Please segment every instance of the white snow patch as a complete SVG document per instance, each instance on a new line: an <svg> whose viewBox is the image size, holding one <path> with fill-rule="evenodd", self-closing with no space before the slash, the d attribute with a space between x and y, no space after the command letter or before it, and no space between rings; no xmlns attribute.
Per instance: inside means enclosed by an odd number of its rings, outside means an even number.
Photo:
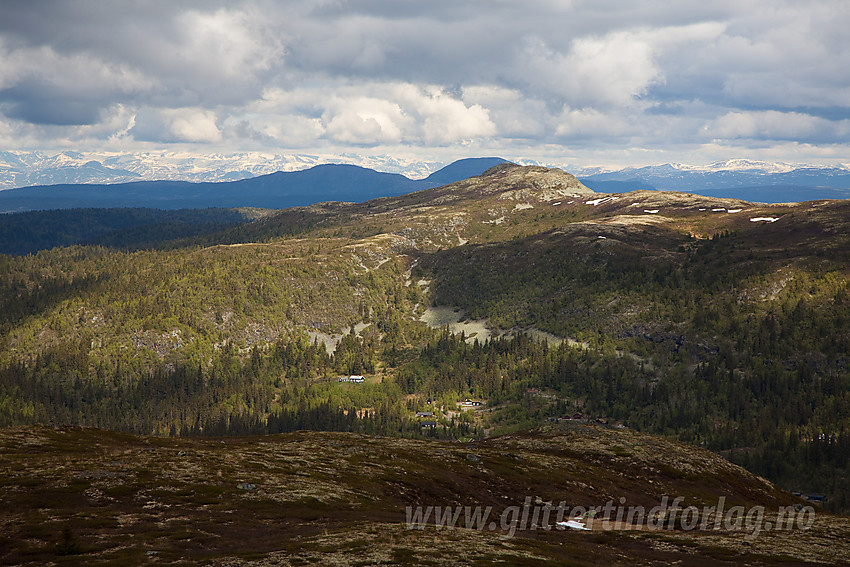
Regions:
<svg viewBox="0 0 850 567"><path fill-rule="evenodd" d="M757 217L753 218L749 218L750 222L768 222L772 223L780 219L778 218L780 217Z"/></svg>
<svg viewBox="0 0 850 567"><path fill-rule="evenodd" d="M724 208L714 208L713 207L712 212L721 212L727 210Z"/></svg>
<svg viewBox="0 0 850 567"><path fill-rule="evenodd" d="M729 209L728 208L727 213L737 213L742 211L744 209Z"/></svg>
<svg viewBox="0 0 850 567"><path fill-rule="evenodd" d="M652 214L656 214L660 211L657 209L650 210L644 209L643 212L645 213Z"/></svg>
<svg viewBox="0 0 850 567"><path fill-rule="evenodd" d="M591 200L586 201L586 204L596 206L607 201L612 200L612 197L605 197L603 198L602 198Z"/></svg>
<svg viewBox="0 0 850 567"><path fill-rule="evenodd" d="M552 203L553 206L556 206L561 205L561 201Z"/></svg>
<svg viewBox="0 0 850 567"><path fill-rule="evenodd" d="M585 524L576 520L569 520L567 521L558 522L555 524L563 529L571 529L585 531L591 531L589 527L588 529Z"/></svg>
<svg viewBox="0 0 850 567"><path fill-rule="evenodd" d="M697 210L701 211L705 211L708 209L704 208L700 208Z"/></svg>
<svg viewBox="0 0 850 567"><path fill-rule="evenodd" d="M607 237L605 236L600 235L599 234L598 239L607 239Z"/></svg>

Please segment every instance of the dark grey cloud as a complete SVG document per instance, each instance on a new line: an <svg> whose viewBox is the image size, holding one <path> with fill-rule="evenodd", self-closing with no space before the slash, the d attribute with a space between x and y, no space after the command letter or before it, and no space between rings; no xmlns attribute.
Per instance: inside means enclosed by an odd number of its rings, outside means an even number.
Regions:
<svg viewBox="0 0 850 567"><path fill-rule="evenodd" d="M100 120L100 108L97 102L81 96L67 93L58 96L50 90L49 85L32 81L26 81L18 84L10 88L0 91L0 109L7 117L35 124L46 125L44 124L66 126L71 125L92 124Z"/></svg>
<svg viewBox="0 0 850 567"><path fill-rule="evenodd" d="M6 0L0 9L0 146L24 143L31 147L75 143L89 148L119 140L131 151L134 143L195 144L199 149L401 147L425 151L477 147L547 154L580 146L601 156L619 146L660 152L706 147L715 153L774 147L795 154L804 144L813 155L846 152L844 139L850 114L850 43L845 39L850 3L822 0L684 1L638 0L420 1L406 0L248 0L162 1Z"/></svg>

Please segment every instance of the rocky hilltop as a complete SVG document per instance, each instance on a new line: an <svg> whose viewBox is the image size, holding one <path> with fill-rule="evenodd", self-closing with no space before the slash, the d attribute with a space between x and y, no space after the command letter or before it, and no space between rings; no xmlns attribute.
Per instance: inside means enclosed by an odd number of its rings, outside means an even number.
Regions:
<svg viewBox="0 0 850 567"><path fill-rule="evenodd" d="M501 194L501 198L519 200L530 198L548 202L566 197L576 197L581 194L594 192L585 186L574 176L559 169L536 166L520 166L509 162L491 167L479 176L460 181L452 185L453 190L471 195Z"/></svg>

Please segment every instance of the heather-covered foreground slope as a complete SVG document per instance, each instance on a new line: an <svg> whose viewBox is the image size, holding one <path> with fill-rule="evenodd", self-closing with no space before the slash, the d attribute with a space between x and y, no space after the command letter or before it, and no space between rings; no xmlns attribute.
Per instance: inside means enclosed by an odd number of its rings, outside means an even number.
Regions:
<svg viewBox="0 0 850 567"><path fill-rule="evenodd" d="M3 564L140 564L209 563L227 565L385 564L482 565L498 562L510 565L617 565L686 563L690 565L841 563L849 556L850 520L805 508L787 531L774 528L776 509L805 503L711 453L683 444L625 430L594 425L566 423L468 444L335 433L307 432L261 437L206 439L143 437L91 429L30 427L0 429L0 460L3 470L0 504L3 508L0 560ZM591 532L555 529L557 510L546 523L541 512L547 504L589 508L622 499L626 506L643 507L648 513L644 523L602 522L601 511ZM718 529L714 529L715 515L706 518L706 529L684 527L667 513L659 528L649 520L651 508L681 495L682 506L713 507L725 496L725 511L741 505L750 517L745 523L726 513ZM463 513L454 529L436 527L432 519L410 530L406 509L419 507L491 506L489 519L467 527ZM759 505L765 512L758 525L752 512Z"/></svg>

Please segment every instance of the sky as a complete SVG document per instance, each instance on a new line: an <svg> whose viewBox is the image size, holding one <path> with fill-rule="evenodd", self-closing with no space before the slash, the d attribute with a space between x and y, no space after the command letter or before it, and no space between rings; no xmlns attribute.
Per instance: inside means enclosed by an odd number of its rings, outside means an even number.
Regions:
<svg viewBox="0 0 850 567"><path fill-rule="evenodd" d="M169 149L205 154L253 151L270 153L390 155L448 162L462 157L489 156L580 166L632 166L674 162L701 164L732 158L831 165L850 162L850 2L843 0L523 0L293 0L289 1L57 0L1 0L0 5L0 150L139 152Z"/></svg>

